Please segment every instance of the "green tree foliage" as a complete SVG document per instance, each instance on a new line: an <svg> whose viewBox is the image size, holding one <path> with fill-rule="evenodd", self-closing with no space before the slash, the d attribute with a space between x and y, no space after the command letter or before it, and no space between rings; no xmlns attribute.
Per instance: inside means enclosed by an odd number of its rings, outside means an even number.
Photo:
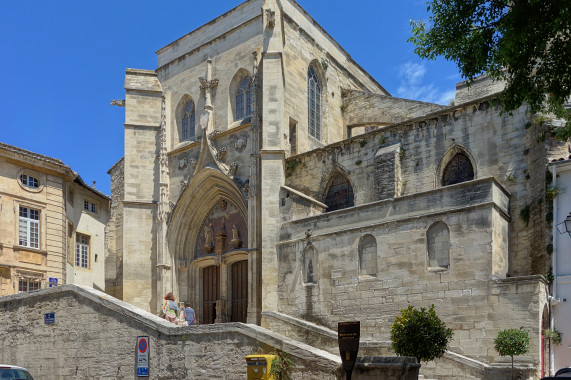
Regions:
<svg viewBox="0 0 571 380"><path fill-rule="evenodd" d="M529 333L521 327L518 329L507 329L500 331L494 341L495 349L501 356L511 356L512 366L512 380L513 378L513 357L515 356L524 354L528 352L530 348L529 343Z"/></svg>
<svg viewBox="0 0 571 380"><path fill-rule="evenodd" d="M406 309L401 309L401 315L397 316L391 328L391 340L394 351L400 356L409 356L416 357L418 362L422 360L427 362L433 360L442 356L447 349L453 334L452 330L445 325L436 314L434 310L434 305L431 305L430 309L422 308L418 310L411 306Z"/></svg>
<svg viewBox="0 0 571 380"><path fill-rule="evenodd" d="M532 113L546 111L568 120L571 112L563 107L571 92L571 5L570 1L549 0L432 0L427 3L431 15L428 25L422 21L411 21L414 35L408 40L416 45L415 53L423 58L433 59L440 55L457 63L462 75L471 83L474 77L486 72L493 80L506 80L506 89L496 101L504 110L510 112L527 102ZM571 121L555 132L556 139L565 140L571 136Z"/></svg>

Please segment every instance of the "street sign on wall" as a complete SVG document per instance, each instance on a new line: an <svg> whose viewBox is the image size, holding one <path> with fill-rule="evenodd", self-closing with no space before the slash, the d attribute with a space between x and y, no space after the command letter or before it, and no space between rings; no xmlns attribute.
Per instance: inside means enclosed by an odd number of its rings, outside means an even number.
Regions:
<svg viewBox="0 0 571 380"><path fill-rule="evenodd" d="M136 358L136 372L138 377L149 377L149 365L148 367L149 359L149 340L148 336L141 336L137 337Z"/></svg>
<svg viewBox="0 0 571 380"><path fill-rule="evenodd" d="M51 313L45 313L44 316L44 323L47 324L54 324L55 322L55 313L53 312Z"/></svg>

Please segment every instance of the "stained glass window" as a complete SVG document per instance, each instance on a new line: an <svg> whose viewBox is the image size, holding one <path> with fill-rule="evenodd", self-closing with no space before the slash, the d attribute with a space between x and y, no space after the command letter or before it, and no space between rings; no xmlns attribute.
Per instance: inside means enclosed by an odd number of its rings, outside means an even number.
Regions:
<svg viewBox="0 0 571 380"><path fill-rule="evenodd" d="M448 163L445 168L443 173L442 182L442 186L446 186L472 180L474 179L474 171L472 165L470 161L466 155L461 153L457 153Z"/></svg>
<svg viewBox="0 0 571 380"><path fill-rule="evenodd" d="M354 206L354 196L352 187L350 183L346 177L343 174L339 173L334 176L330 182L325 201L325 203L328 207L327 212L333 211Z"/></svg>
<svg viewBox="0 0 571 380"><path fill-rule="evenodd" d="M182 112L182 124L181 137L181 141L187 141L193 139L195 134L195 107L193 101L188 101L185 105Z"/></svg>
<svg viewBox="0 0 571 380"><path fill-rule="evenodd" d="M308 130L309 134L319 140L321 139L321 85L314 69L311 65L308 70Z"/></svg>
<svg viewBox="0 0 571 380"><path fill-rule="evenodd" d="M251 79L248 75L242 79L239 85L235 95L236 105L235 116L237 120L249 116L251 113L251 105L252 93Z"/></svg>

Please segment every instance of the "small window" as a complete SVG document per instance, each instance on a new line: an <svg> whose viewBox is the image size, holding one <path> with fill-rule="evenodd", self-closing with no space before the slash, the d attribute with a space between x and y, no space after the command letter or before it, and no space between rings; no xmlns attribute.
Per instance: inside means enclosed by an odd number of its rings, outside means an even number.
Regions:
<svg viewBox="0 0 571 380"><path fill-rule="evenodd" d="M89 268L89 247L90 237L87 235L76 233L76 239L75 262L75 266L83 268Z"/></svg>
<svg viewBox="0 0 571 380"><path fill-rule="evenodd" d="M444 222L436 222L430 226L427 232L428 263L428 266L434 268L449 268L450 262L449 252L450 246L449 228Z"/></svg>
<svg viewBox="0 0 571 380"><path fill-rule="evenodd" d="M21 174L20 177L20 182L25 186L30 188L35 189L39 188L39 182L36 178L31 176L27 174Z"/></svg>
<svg viewBox="0 0 571 380"><path fill-rule="evenodd" d="M251 114L251 105L252 93L251 79L248 75L241 80L235 95L236 106L236 110L235 114L236 120L243 119Z"/></svg>
<svg viewBox="0 0 571 380"><path fill-rule="evenodd" d="M97 205L94 203L87 200L84 200L84 210L89 211L93 213L97 213Z"/></svg>
<svg viewBox="0 0 571 380"><path fill-rule="evenodd" d="M308 70L308 132L310 136L312 136L318 140L321 140L321 86L317 75L313 67L311 65Z"/></svg>
<svg viewBox="0 0 571 380"><path fill-rule="evenodd" d="M181 141L188 141L194 139L195 133L195 107L194 102L190 99L185 105L182 111L181 120L182 124L181 133Z"/></svg>
<svg viewBox="0 0 571 380"><path fill-rule="evenodd" d="M37 290L41 289L41 282L39 279L21 278L19 280L19 287L18 292L21 293Z"/></svg>
<svg viewBox="0 0 571 380"><path fill-rule="evenodd" d="M337 173L330 182L324 203L328 206L326 211L328 212L355 206L354 205L354 196L352 187L348 179L342 173Z"/></svg>
<svg viewBox="0 0 571 380"><path fill-rule="evenodd" d="M40 212L41 211L21 206L19 209L19 244L20 246L38 249L40 248Z"/></svg>

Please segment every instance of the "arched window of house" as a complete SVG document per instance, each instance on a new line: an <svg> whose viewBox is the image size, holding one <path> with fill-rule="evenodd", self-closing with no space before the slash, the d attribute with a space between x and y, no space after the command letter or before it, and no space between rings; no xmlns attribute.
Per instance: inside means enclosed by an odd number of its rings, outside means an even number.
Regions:
<svg viewBox="0 0 571 380"><path fill-rule="evenodd" d="M251 91L252 93L251 79L249 76L245 76L241 81L236 91L235 96L235 116L236 120L244 118L251 114L251 98L252 100Z"/></svg>
<svg viewBox="0 0 571 380"><path fill-rule="evenodd" d="M317 265L317 251L313 246L309 245L303 250L303 278L305 283L317 283L318 278Z"/></svg>
<svg viewBox="0 0 571 380"><path fill-rule="evenodd" d="M442 176L442 186L446 186L468 181L473 180L474 178L474 170L471 163L469 158L463 153L456 153L448 163L447 163Z"/></svg>
<svg viewBox="0 0 571 380"><path fill-rule="evenodd" d="M432 224L427 231L428 266L432 267L449 268L450 262L449 252L450 246L449 228L444 222L437 222Z"/></svg>
<svg viewBox="0 0 571 380"><path fill-rule="evenodd" d="M321 141L321 84L313 66L309 66L308 73L308 134Z"/></svg>
<svg viewBox="0 0 571 380"><path fill-rule="evenodd" d="M187 101L182 109L181 120L181 135L180 140L185 141L192 140L195 135L195 109L194 102L191 100Z"/></svg>
<svg viewBox="0 0 571 380"><path fill-rule="evenodd" d="M352 187L346 176L341 173L337 173L332 178L329 184L324 203L328 206L326 211L328 212L355 206L354 205L354 196Z"/></svg>
<svg viewBox="0 0 571 380"><path fill-rule="evenodd" d="M361 240L359 244L359 274L363 276L367 275L372 276L376 276L377 270L377 248L376 239L371 235L365 235Z"/></svg>

